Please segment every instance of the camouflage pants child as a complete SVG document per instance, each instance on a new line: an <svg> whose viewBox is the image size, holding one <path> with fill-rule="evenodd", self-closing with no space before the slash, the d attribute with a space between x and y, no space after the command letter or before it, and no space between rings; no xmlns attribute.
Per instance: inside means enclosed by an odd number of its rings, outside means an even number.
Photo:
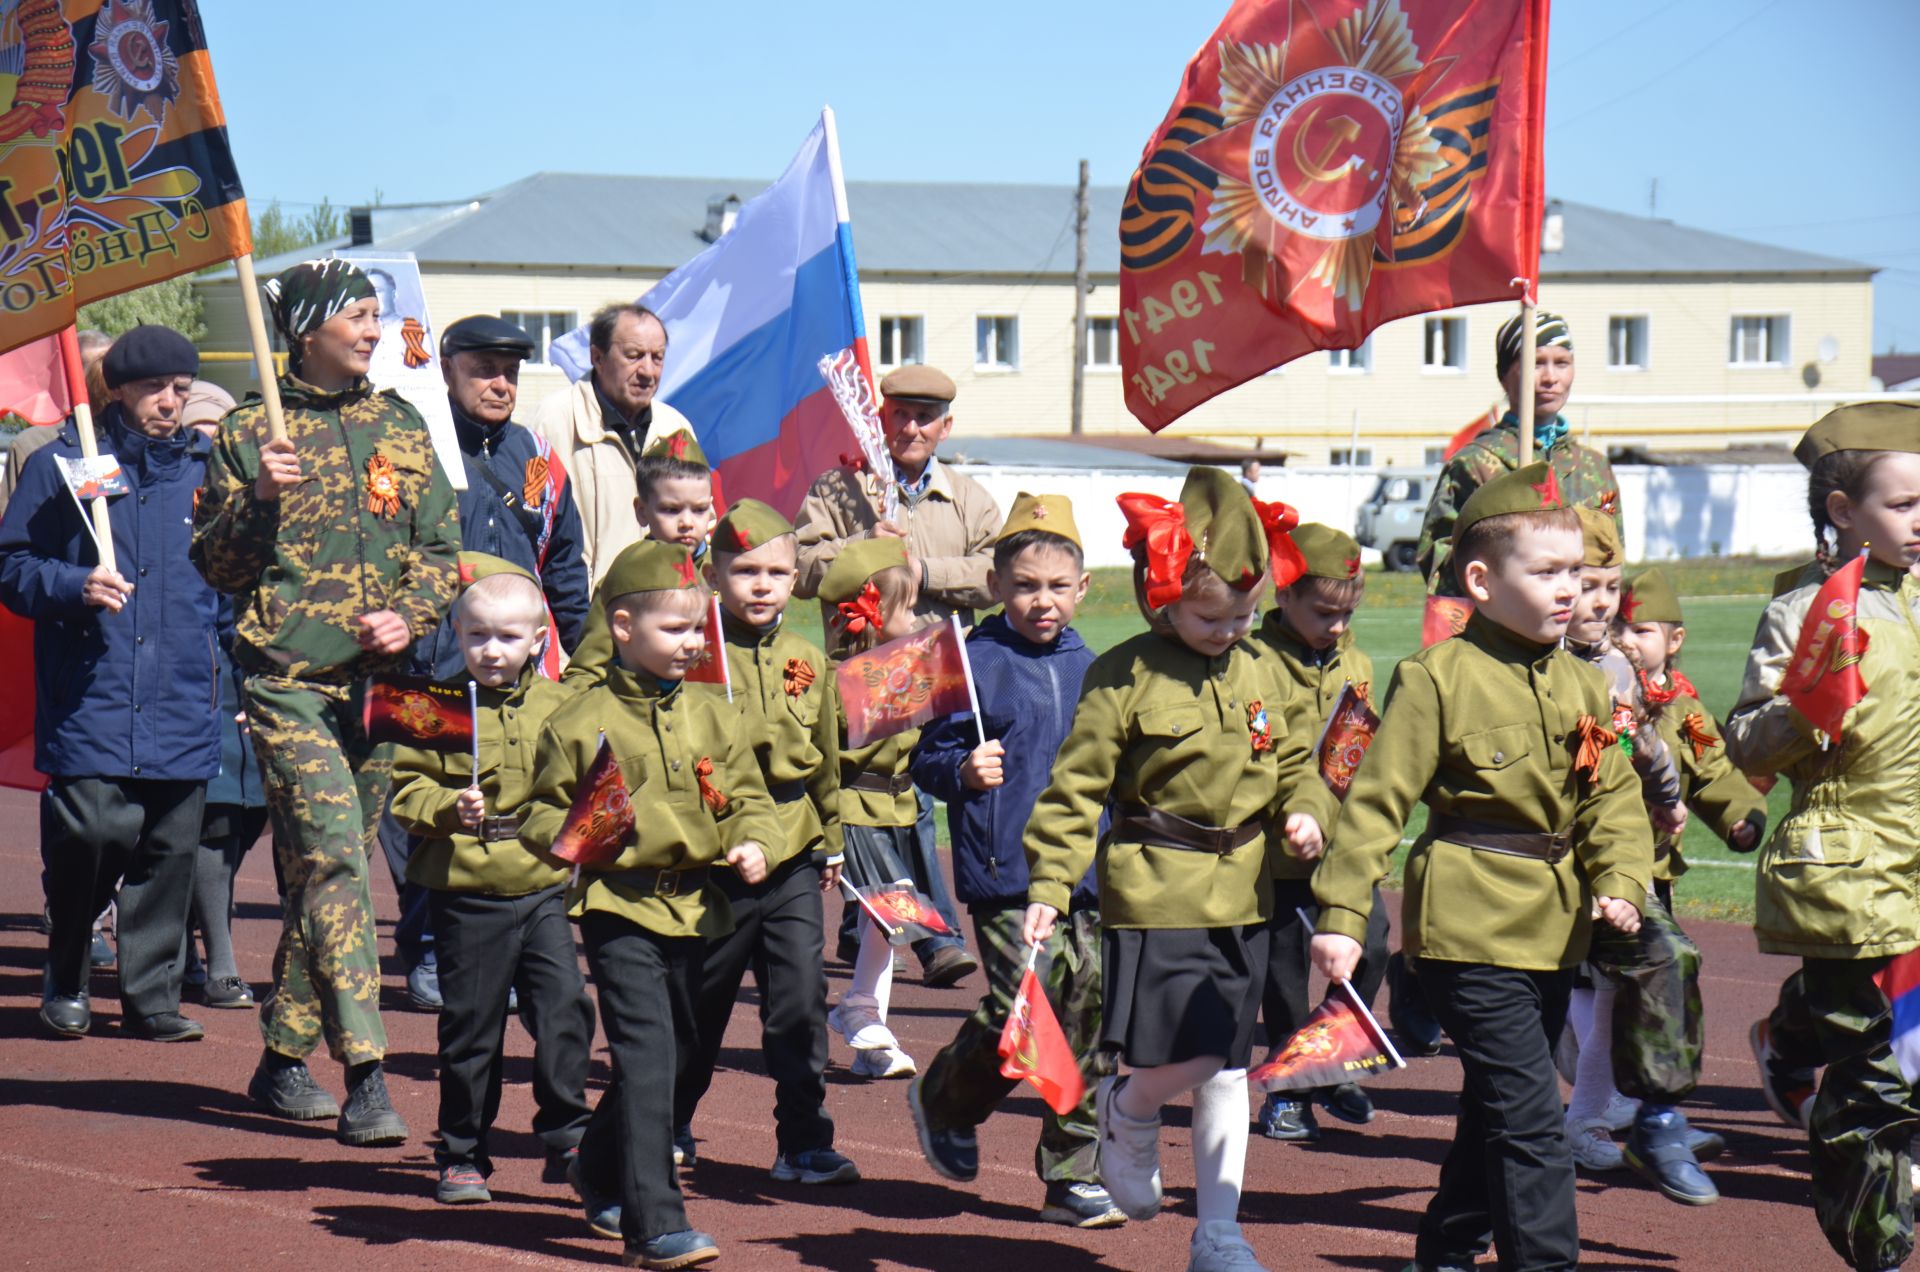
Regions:
<svg viewBox="0 0 1920 1272"><path fill-rule="evenodd" d="M976 939L988 989L954 1038L931 1062L921 1085L922 1109L931 1128L954 1130L979 1126L1019 1083L1001 1075L998 1045L1022 978L1028 951L1021 938L1025 906L973 910ZM1036 1173L1043 1182L1097 1182L1097 1129L1093 1106L1095 1082L1108 1071L1098 1044L1101 1022L1101 938L1097 911L1077 910L1061 918L1037 969L1067 1040L1079 1061L1088 1087L1080 1104L1063 1117L1046 1108L1035 1156Z"/></svg>
<svg viewBox="0 0 1920 1272"><path fill-rule="evenodd" d="M1678 1104L1694 1092L1700 1074L1704 1026L1699 977L1701 958L1698 947L1678 926L1667 907L1649 893L1638 935L1624 935L1606 925L1596 924L1588 961L1617 988L1612 1019L1612 1061L1615 1084L1623 1095L1661 1105Z"/></svg>
<svg viewBox="0 0 1920 1272"><path fill-rule="evenodd" d="M246 705L274 829L274 845L285 888L283 928L274 959L274 989L261 1006L262 1036L269 1050L303 1059L324 1039L333 1058L347 1065L383 1059L387 1041L379 1012L380 970L368 876L368 849L387 796L391 772L391 747L367 744L351 688L270 676L251 676L246 683Z"/></svg>

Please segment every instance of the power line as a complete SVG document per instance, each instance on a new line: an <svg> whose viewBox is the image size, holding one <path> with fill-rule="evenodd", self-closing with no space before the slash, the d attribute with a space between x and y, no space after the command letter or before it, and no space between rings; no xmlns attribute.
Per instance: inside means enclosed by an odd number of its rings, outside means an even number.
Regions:
<svg viewBox="0 0 1920 1272"><path fill-rule="evenodd" d="M1631 88L1570 117L1549 125L1549 133L1588 118L1630 97L1635 96L1657 83L1667 79L1781 4L1784 0L1771 0L1765 4L1684 58Z"/></svg>

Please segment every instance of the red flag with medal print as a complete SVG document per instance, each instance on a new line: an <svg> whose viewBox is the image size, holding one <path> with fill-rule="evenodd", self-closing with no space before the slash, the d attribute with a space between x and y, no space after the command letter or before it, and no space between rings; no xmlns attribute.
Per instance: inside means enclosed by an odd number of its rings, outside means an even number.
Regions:
<svg viewBox="0 0 1920 1272"><path fill-rule="evenodd" d="M464 751L472 747L475 727L466 690L433 682L430 678L400 675L381 675L368 678L363 695L363 729L371 743L391 743L428 750L447 752Z"/></svg>
<svg viewBox="0 0 1920 1272"><path fill-rule="evenodd" d="M1467 621L1474 609L1474 603L1469 598L1432 595L1427 597L1423 614L1421 644L1423 648L1458 635L1464 631Z"/></svg>
<svg viewBox="0 0 1920 1272"><path fill-rule="evenodd" d="M849 749L857 749L871 742L923 724L932 719L970 710L965 647L956 623L944 622L922 629L845 660L836 669L837 684L845 708Z"/></svg>
<svg viewBox="0 0 1920 1272"><path fill-rule="evenodd" d="M1080 1103L1084 1095L1084 1078L1030 959L1025 970L1011 1011L999 1041L1000 1071L1003 1077L1031 1082L1054 1113L1064 1116Z"/></svg>
<svg viewBox="0 0 1920 1272"><path fill-rule="evenodd" d="M726 656L719 600L717 594L710 598L709 612L703 634L703 646L699 658L691 664L683 679L688 682L722 685L726 687L729 701L732 697L730 670Z"/></svg>
<svg viewBox="0 0 1920 1272"><path fill-rule="evenodd" d="M1238 0L1188 65L1173 107L1148 143L1126 194L1120 225L1122 366L1127 407L1152 432L1229 389L1314 350L1357 348L1372 330L1392 319L1467 304L1520 298L1522 281L1536 277L1544 203L1542 163L1548 0Z"/></svg>
<svg viewBox="0 0 1920 1272"><path fill-rule="evenodd" d="M1248 1072L1249 1086L1262 1091L1306 1091L1366 1079L1406 1066L1370 1011L1345 981L1332 988L1323 1002L1268 1061Z"/></svg>
<svg viewBox="0 0 1920 1272"><path fill-rule="evenodd" d="M1816 594L1804 621L1779 691L1816 728L1837 742L1846 712L1869 692L1859 667L1868 644L1868 634L1858 626L1857 606L1859 589L1864 576L1865 552L1830 576Z"/></svg>
<svg viewBox="0 0 1920 1272"><path fill-rule="evenodd" d="M578 867L594 867L617 859L636 830L629 792L606 737L602 734L595 754L580 782L559 832L550 849L551 854Z"/></svg>
<svg viewBox="0 0 1920 1272"><path fill-rule="evenodd" d="M1339 799L1344 801L1358 768L1378 729L1380 722L1367 697L1365 684L1357 687L1349 681L1334 705L1315 751L1315 757L1323 780Z"/></svg>

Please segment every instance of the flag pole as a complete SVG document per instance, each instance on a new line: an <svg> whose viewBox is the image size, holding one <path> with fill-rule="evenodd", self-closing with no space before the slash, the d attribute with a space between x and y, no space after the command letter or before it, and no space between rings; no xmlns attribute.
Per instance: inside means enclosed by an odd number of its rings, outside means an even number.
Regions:
<svg viewBox="0 0 1920 1272"><path fill-rule="evenodd" d="M970 705L976 728L979 745L984 746L987 741L973 673L967 652L965 635L960 623L959 617L956 612L950 618L955 638L958 643L966 686L968 691Z"/></svg>
<svg viewBox="0 0 1920 1272"><path fill-rule="evenodd" d="M72 412L83 455L89 462L98 456L98 449L84 369L78 347L76 326L71 324L59 331L58 340L63 372L68 388ZM100 565L118 573L106 497L100 494L90 501L90 511Z"/></svg>
<svg viewBox="0 0 1920 1272"><path fill-rule="evenodd" d="M480 767L477 682L471 679L467 683L471 727L470 732L472 785L477 789L480 784Z"/></svg>
<svg viewBox="0 0 1920 1272"><path fill-rule="evenodd" d="M843 872L838 881L843 889L855 902L880 928L885 933L890 945L893 937L904 935L905 929L889 922L856 887L851 884Z"/></svg>
<svg viewBox="0 0 1920 1272"><path fill-rule="evenodd" d="M1513 404L1518 418L1519 466L1524 467L1534 462L1535 385L1536 381L1535 354L1536 309L1530 286L1523 295L1521 311L1521 352L1522 374L1520 384L1519 401Z"/></svg>
<svg viewBox="0 0 1920 1272"><path fill-rule="evenodd" d="M248 252L236 257L234 261L263 403L266 409L270 440L281 441L287 438L283 409L279 393L271 348L266 329L252 253Z"/></svg>

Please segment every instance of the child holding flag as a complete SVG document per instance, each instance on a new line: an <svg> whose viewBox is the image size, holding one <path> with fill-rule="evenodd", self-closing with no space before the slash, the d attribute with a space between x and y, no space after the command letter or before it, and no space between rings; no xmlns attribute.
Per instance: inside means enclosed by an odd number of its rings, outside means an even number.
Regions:
<svg viewBox="0 0 1920 1272"><path fill-rule="evenodd" d="M1030 878L1024 940L1047 941L1089 864L1097 865L1103 934L1102 1047L1123 1057L1129 1072L1102 1080L1096 1097L1100 1174L1116 1205L1131 1218L1149 1220L1160 1210L1160 1108L1192 1090L1198 1222L1189 1252L1191 1272L1259 1268L1237 1220L1249 1124L1246 1075L1266 961L1272 895L1267 842L1283 833L1297 852L1315 853L1335 799L1308 761L1312 738L1287 728L1291 688L1275 662L1243 644L1266 586L1291 584L1303 567L1287 533L1296 518L1284 505L1259 505L1222 469L1194 468L1175 503L1136 493L1119 497L1135 565L1136 598L1152 629L1108 650L1089 667L1073 725L1027 827L1025 845ZM1111 800L1112 822L1102 835L1098 823Z"/></svg>
<svg viewBox="0 0 1920 1272"><path fill-rule="evenodd" d="M1028 882L1021 837L1073 719L1083 677L1095 656L1070 624L1090 582L1070 501L1065 496L1019 494L995 543L988 587L1004 610L980 623L966 641L982 712L949 717L925 728L910 765L915 784L948 805L957 896L970 910L988 986L977 1007L910 1090L909 1098L924 1155L934 1170L950 1180L971 1181L979 1171L976 1128L1018 1083L1003 1073L999 1044L1023 977L1029 947L1022 939ZM1045 1188L1041 1220L1081 1228L1108 1227L1126 1221L1098 1180L1093 1102L1089 1090L1067 1114L1044 1113L1034 1164ZM1049 998L1061 1005L1067 1042L1075 1056L1092 1060L1100 1029L1099 899L1090 873L1074 886L1069 917L1058 925L1039 978Z"/></svg>
<svg viewBox="0 0 1920 1272"><path fill-rule="evenodd" d="M399 825L422 840L408 859L408 880L425 888L437 946L444 1007L438 1018L440 1086L437 1200L448 1205L491 1201L485 1180L493 1168L485 1144L500 1098L508 991L517 988L522 1021L534 1039L535 1133L547 1147L547 1182L563 1182L589 1116L585 1092L595 1014L580 973L564 900L565 868L525 850L517 840L540 727L572 694L540 674L535 656L548 634L542 590L533 575L498 557L465 551L459 556L464 589L454 608L453 629L475 689L472 751L401 746L395 750L392 813Z"/></svg>
<svg viewBox="0 0 1920 1272"><path fill-rule="evenodd" d="M1819 569L1767 605L1725 735L1729 757L1745 773L1786 775L1793 789L1790 810L1763 847L1756 876L1756 937L1763 952L1801 956L1805 997L1827 1066L1808 1118L1815 1214L1830 1243L1852 1267L1873 1272L1902 1264L1915 1245L1908 1143L1920 1111L1912 1078L1895 1059L1894 986L1882 975L1896 957L1920 948L1920 901L1914 893L1915 792L1920 789L1920 718L1914 713L1911 680L1920 659L1920 581L1910 571L1920 559L1920 408L1890 402L1839 407L1810 427L1794 454L1809 470L1808 509L1816 531Z"/></svg>
<svg viewBox="0 0 1920 1272"><path fill-rule="evenodd" d="M840 790L835 682L821 650L783 621L797 571L794 528L776 509L756 500L742 499L717 524L706 577L720 595L724 645L734 700L785 834L768 846L769 877L756 885L723 874L717 883L733 909L734 932L710 946L697 999L698 1041L683 1048L675 1090L676 1145L683 1165L693 1162L692 1115L712 1080L728 1018L750 965L761 990L762 1055L775 1087L776 1158L770 1171L775 1181L850 1185L861 1177L854 1163L833 1148L834 1124L824 1109L827 1051L822 891L836 887L841 865Z"/></svg>
<svg viewBox="0 0 1920 1272"><path fill-rule="evenodd" d="M617 660L602 683L586 689L553 713L540 733L532 792L520 832L522 843L580 866L568 895L595 982L614 1074L582 1137L571 1175L597 1231L617 1222L628 1268L678 1269L710 1261L719 1254L712 1238L689 1227L673 1161L673 1083L677 1048L695 1037L695 997L708 944L732 929L729 902L712 877L722 861L750 885L766 878L765 844L784 843L783 831L735 712L712 694L684 692L681 680L702 646L709 601L686 547L645 541L618 556L602 583Z"/></svg>

